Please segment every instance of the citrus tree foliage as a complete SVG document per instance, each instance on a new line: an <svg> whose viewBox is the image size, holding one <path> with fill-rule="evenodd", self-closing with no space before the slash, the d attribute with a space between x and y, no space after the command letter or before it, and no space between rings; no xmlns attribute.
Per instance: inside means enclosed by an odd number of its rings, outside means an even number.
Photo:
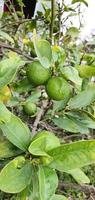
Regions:
<svg viewBox="0 0 95 200"><path fill-rule="evenodd" d="M24 21L22 12L16 12L11 15L4 14L0 22L1 29L0 34L1 57L0 58L0 159L1 163L0 180L0 190L6 193L13 194L14 198L18 199L47 200L65 200L68 198L57 193L58 183L57 171L69 173L79 184L90 183L89 179L83 171L81 167L95 163L95 141L92 137L90 140L83 140L66 143L63 137L69 134L69 136L76 134L81 137L83 133L87 136L91 136L90 134L95 128L95 85L94 81L95 71L95 56L93 52L90 48L91 44L84 43L84 44L77 45L77 40L80 29L73 26L67 28L64 33L60 27L62 10L69 16L64 21L76 13L76 6L81 6L81 3L87 6L88 5L86 1L77 1L73 0L70 5L63 4L59 9L59 4L51 4L55 7L49 8L42 0L42 4L44 12L38 11L38 15L36 17L37 23L36 25L35 20L28 20ZM10 20L9 24L6 23Z"/></svg>

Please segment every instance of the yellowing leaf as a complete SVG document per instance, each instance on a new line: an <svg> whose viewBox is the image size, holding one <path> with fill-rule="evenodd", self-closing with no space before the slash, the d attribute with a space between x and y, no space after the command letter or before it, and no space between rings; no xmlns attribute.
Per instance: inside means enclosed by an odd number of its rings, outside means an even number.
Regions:
<svg viewBox="0 0 95 200"><path fill-rule="evenodd" d="M30 163L26 163L25 159L23 159L25 158L21 156L19 157L18 157L10 162L1 170L0 175L0 189L5 192L10 193L18 193L25 189L26 187L29 183L31 179L31 165Z"/></svg>
<svg viewBox="0 0 95 200"><path fill-rule="evenodd" d="M70 144L65 144L55 148L50 151L48 151L48 154L53 157L53 159L49 166L60 171L68 172L70 170L77 169L75 168L80 168L87 165L94 163L95 163L95 140L92 140L88 141L84 141L74 142Z"/></svg>
<svg viewBox="0 0 95 200"><path fill-rule="evenodd" d="M17 72L20 66L24 65L26 63L18 56L13 56L13 57L6 59L5 59L1 61L0 62L0 89L6 85L7 85L14 79Z"/></svg>

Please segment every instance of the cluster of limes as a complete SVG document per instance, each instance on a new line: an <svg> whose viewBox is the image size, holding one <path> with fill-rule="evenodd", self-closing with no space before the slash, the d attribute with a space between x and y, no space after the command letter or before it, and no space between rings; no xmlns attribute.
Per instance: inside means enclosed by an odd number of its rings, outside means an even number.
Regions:
<svg viewBox="0 0 95 200"><path fill-rule="evenodd" d="M71 91L70 85L68 83L63 77L59 76L51 76L51 72L50 69L44 68L38 60L34 61L30 64L28 64L26 74L29 81L32 85L36 86L45 85L45 90L50 99L58 101L62 100L70 95ZM36 107L34 103L27 102L24 106L24 110L27 114L31 115L35 113L36 111Z"/></svg>
<svg viewBox="0 0 95 200"><path fill-rule="evenodd" d="M43 67L39 61L36 61L32 62L32 63L28 65L26 75L27 73L27 77L30 82L36 86L45 85L45 89L50 99L58 101L65 99L63 98L69 95L71 90L69 85L68 83L63 77L59 76L51 76L51 73L49 69Z"/></svg>
<svg viewBox="0 0 95 200"><path fill-rule="evenodd" d="M45 90L47 94L50 99L58 101L62 100L70 95L71 91L70 85L68 83L63 77L59 76L52 76L51 73L50 69L44 68L39 61L35 60L30 64L28 64L26 74L29 81L32 85L36 86L45 85ZM10 100L11 96L11 92L9 87L7 85L0 90L0 101L4 102L2 103L6 103ZM37 112L37 108L36 104L29 101L27 101L23 106L23 108L26 114L30 115L29 116L33 115Z"/></svg>
<svg viewBox="0 0 95 200"><path fill-rule="evenodd" d="M27 78L32 85L37 86L43 85L45 86L45 90L47 94L50 99L58 101L63 100L66 98L70 97L71 92L71 88L69 84L61 75L59 76L52 76L51 73L50 69L44 68L38 60L36 60L31 63L32 64L28 64L26 73L27 77ZM90 77L94 75L95 77L95 67L87 66L77 66L76 69L78 70L80 77L82 77L86 78ZM11 92L10 89L6 84L0 91L0 101L4 102L2 103L6 103L10 100L11 96ZM35 114L37 112L37 108L36 104L29 101L27 101L23 106L23 108L26 114L30 116Z"/></svg>

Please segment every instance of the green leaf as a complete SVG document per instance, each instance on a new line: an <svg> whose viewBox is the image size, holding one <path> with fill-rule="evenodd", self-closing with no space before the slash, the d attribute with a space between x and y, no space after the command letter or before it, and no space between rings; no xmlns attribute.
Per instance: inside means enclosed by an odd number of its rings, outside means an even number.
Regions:
<svg viewBox="0 0 95 200"><path fill-rule="evenodd" d="M0 118L2 115L2 121L4 121L0 123L0 127L4 134L11 143L12 143L19 148L24 151L26 151L30 143L30 132L28 128L18 117L14 115L9 111L8 110L3 103L0 103L0 108L3 108L0 111ZM9 121L5 119L5 115L9 112L10 118L10 120ZM3 116L4 114L4 118Z"/></svg>
<svg viewBox="0 0 95 200"><path fill-rule="evenodd" d="M72 117L72 120L76 122L77 123L78 122L82 124L86 127L93 129L95 129L95 117L89 113L84 111L71 111L73 112L69 112L66 114L70 117Z"/></svg>
<svg viewBox="0 0 95 200"><path fill-rule="evenodd" d="M17 82L12 85L13 89L14 90L19 93L27 92L31 91L33 87L31 83L29 82L27 78L24 78L24 79Z"/></svg>
<svg viewBox="0 0 95 200"><path fill-rule="evenodd" d="M39 190L40 200L44 200L45 198L45 191L46 193L45 189L45 185L46 187L45 182L45 176L43 167L39 166L38 176L39 182Z"/></svg>
<svg viewBox="0 0 95 200"><path fill-rule="evenodd" d="M38 176L39 178L39 188L40 200L50 200L50 199L53 195L55 192L58 185L58 180L55 170L52 169L47 167L43 167L39 166Z"/></svg>
<svg viewBox="0 0 95 200"><path fill-rule="evenodd" d="M95 57L94 53L92 53L88 52L90 53L85 53L84 57L83 55L83 60L87 62L85 63L87 63L90 68L91 64L92 63L95 61ZM90 65L90 66L89 66L89 65Z"/></svg>
<svg viewBox="0 0 95 200"><path fill-rule="evenodd" d="M12 43L14 43L14 41L12 37L8 34L5 32L0 30L0 38L4 38L3 39L8 41Z"/></svg>
<svg viewBox="0 0 95 200"><path fill-rule="evenodd" d="M21 154L20 150L19 150L13 145L8 141L5 139L3 140L5 141L0 141L0 160L7 158L10 158L19 154L20 152Z"/></svg>
<svg viewBox="0 0 95 200"><path fill-rule="evenodd" d="M35 90L35 91L31 93L31 95L26 99L26 103L28 101L34 102L34 104L37 100L38 102L38 100L41 96L41 91L37 90Z"/></svg>
<svg viewBox="0 0 95 200"><path fill-rule="evenodd" d="M34 155L41 156L48 156L47 151L54 148L58 146L60 146L60 144L59 140L53 133L46 131L42 131L38 133L33 139L29 147L29 152Z"/></svg>
<svg viewBox="0 0 95 200"><path fill-rule="evenodd" d="M28 195L28 192L26 187L23 191L17 194L16 193L15 200L26 200Z"/></svg>
<svg viewBox="0 0 95 200"><path fill-rule="evenodd" d="M61 69L62 76L68 80L69 80L76 84L77 85L81 86L82 84L82 80L79 76L77 69L76 69L73 67L65 67Z"/></svg>
<svg viewBox="0 0 95 200"><path fill-rule="evenodd" d="M6 85L7 85L14 79L17 72L20 66L24 65L25 63L25 62L21 60L21 58L17 56L13 56L13 57L6 59L5 59L1 61L0 62L0 89Z"/></svg>
<svg viewBox="0 0 95 200"><path fill-rule="evenodd" d="M68 200L65 196L61 195L58 195L57 194L53 195L53 197L49 200Z"/></svg>
<svg viewBox="0 0 95 200"><path fill-rule="evenodd" d="M52 58L52 51L50 43L46 40L41 39L37 39L35 32L34 35L34 42L33 40L34 44L35 51L40 62L43 66L43 67L48 68L50 67Z"/></svg>
<svg viewBox="0 0 95 200"><path fill-rule="evenodd" d="M79 132L78 126L70 119L68 117L64 116L65 117L57 117L59 118L54 117L52 120L57 127L58 125L58 127L67 131L75 133Z"/></svg>
<svg viewBox="0 0 95 200"><path fill-rule="evenodd" d="M77 67L76 65L76 70L77 70L80 76L80 77L85 78L90 78L94 76L95 76L95 66L79 65Z"/></svg>
<svg viewBox="0 0 95 200"><path fill-rule="evenodd" d="M11 118L11 112L9 112L9 111L5 106L4 104L0 102L0 122L5 122L3 121L10 122Z"/></svg>
<svg viewBox="0 0 95 200"><path fill-rule="evenodd" d="M54 62L57 62L57 67L60 66L58 67L63 67L63 65L66 59L66 52L65 51L62 47L55 45L53 46L52 47L52 57Z"/></svg>
<svg viewBox="0 0 95 200"><path fill-rule="evenodd" d="M78 28L74 27L70 27L67 31L66 34L72 37L73 38L79 37L78 36L80 32Z"/></svg>
<svg viewBox="0 0 95 200"><path fill-rule="evenodd" d="M52 114L52 116L54 112L57 111L63 110L66 106L70 98L70 94L69 96L64 97L64 100L57 101L53 101L53 105Z"/></svg>
<svg viewBox="0 0 95 200"><path fill-rule="evenodd" d="M73 133L86 133L84 132L89 133L89 131L87 127L83 124L75 119L74 119L71 117L69 117L65 115L66 116L61 117L61 116L57 118L55 116L52 120L56 126L58 126L60 128Z"/></svg>
<svg viewBox="0 0 95 200"><path fill-rule="evenodd" d="M94 163L95 163L95 140L91 140L89 141L84 141L74 142L70 144L61 145L61 146L55 148L48 152L49 155L53 157L53 159L49 165L51 167L60 171L68 172L70 170L77 169L75 168L80 168L87 165Z"/></svg>
<svg viewBox="0 0 95 200"><path fill-rule="evenodd" d="M39 193L39 186L38 173L38 166L32 165L32 174L31 175L32 179L30 185L28 187L29 192L28 197L29 195L29 199L34 200L40 200Z"/></svg>
<svg viewBox="0 0 95 200"><path fill-rule="evenodd" d="M28 184L29 184L31 177L31 164L26 162L25 161L24 157L20 156L21 157L18 157L10 162L1 170L0 175L0 188L3 192L12 193L18 193L25 189Z"/></svg>
<svg viewBox="0 0 95 200"><path fill-rule="evenodd" d="M72 109L79 109L85 107L89 105L93 102L95 101L95 85L91 85L93 86L90 86L83 91L79 93L79 94L74 96L70 101L69 103L69 107Z"/></svg>
<svg viewBox="0 0 95 200"><path fill-rule="evenodd" d="M84 3L87 7L88 5L88 4L86 0L72 0L73 5L75 3Z"/></svg>
<svg viewBox="0 0 95 200"><path fill-rule="evenodd" d="M81 169L75 169L68 171L69 175L70 173L74 179L80 184L89 184L90 182L90 180Z"/></svg>

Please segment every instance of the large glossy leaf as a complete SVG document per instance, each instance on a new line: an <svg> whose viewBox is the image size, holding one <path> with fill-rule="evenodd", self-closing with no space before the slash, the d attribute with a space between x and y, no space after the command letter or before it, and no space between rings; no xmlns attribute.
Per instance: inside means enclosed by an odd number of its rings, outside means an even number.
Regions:
<svg viewBox="0 0 95 200"><path fill-rule="evenodd" d="M85 124L84 124L80 121L76 120L78 119L73 119L73 117L69 116L70 117L66 116L62 116L61 118L61 116L58 118L54 117L52 120L56 126L58 126L60 128L73 133L89 133L89 131Z"/></svg>
<svg viewBox="0 0 95 200"><path fill-rule="evenodd" d="M49 68L50 64L51 66L52 55L52 51L50 43L46 40L41 39L37 39L35 32L34 35L34 42L33 40L34 44L35 51L40 62L45 68Z"/></svg>
<svg viewBox="0 0 95 200"><path fill-rule="evenodd" d="M49 200L68 200L65 196L61 195L58 195L57 194L53 195L53 197Z"/></svg>
<svg viewBox="0 0 95 200"><path fill-rule="evenodd" d="M0 118L2 115L2 120L0 124L0 127L4 134L11 143L12 143L19 148L24 151L26 151L30 143L30 132L28 128L18 117L14 115L9 111L8 110L3 103L0 103L0 108L3 108L1 109L0 110ZM10 117L8 122L8 114L8 112ZM7 119L5 119L5 115L7 114ZM3 116L4 114L4 118Z"/></svg>
<svg viewBox="0 0 95 200"><path fill-rule="evenodd" d="M5 139L4 141L0 141L0 160L4 159L5 158L9 158L17 155L21 153L19 149L18 149L8 141Z"/></svg>
<svg viewBox="0 0 95 200"><path fill-rule="evenodd" d="M10 193L18 193L22 191L29 183L31 178L31 174L32 168L31 170L31 165L30 163L26 163L25 159L23 159L25 158L21 156L19 157L18 157L10 162L1 170L0 175L0 189L5 192Z"/></svg>
<svg viewBox="0 0 95 200"><path fill-rule="evenodd" d="M56 148L55 148L48 152L49 155L53 157L53 159L50 164L49 166L60 171L68 172L70 170L83 167L84 166L94 163L95 163L95 140L90 140L92 141L84 141L74 142L70 144L68 144L62 145Z"/></svg>
<svg viewBox="0 0 95 200"><path fill-rule="evenodd" d="M39 188L40 200L50 200L50 199L53 195L54 194L55 194L56 189L58 185L58 180L55 170L51 169L51 168L39 166L38 176L39 178Z"/></svg>
<svg viewBox="0 0 95 200"><path fill-rule="evenodd" d="M81 92L77 95L72 98L69 103L69 107L73 109L77 109L88 106L89 105L93 102L95 101L95 85L93 85L89 87L88 88Z"/></svg>
<svg viewBox="0 0 95 200"><path fill-rule="evenodd" d="M75 169L68 171L69 175L70 173L74 179L80 184L85 184L85 183L89 184L90 182L90 180L86 175L81 169Z"/></svg>
<svg viewBox="0 0 95 200"><path fill-rule="evenodd" d="M2 60L0 63L0 89L11 82L14 78L20 66L24 65L25 63L25 62L21 60L21 58L17 56L13 56L13 57L6 59Z"/></svg>
<svg viewBox="0 0 95 200"><path fill-rule="evenodd" d="M54 148L58 146L60 146L60 144L59 140L53 133L46 131L42 131L38 133L33 139L29 147L29 152L34 155L41 156L48 156L47 151Z"/></svg>

